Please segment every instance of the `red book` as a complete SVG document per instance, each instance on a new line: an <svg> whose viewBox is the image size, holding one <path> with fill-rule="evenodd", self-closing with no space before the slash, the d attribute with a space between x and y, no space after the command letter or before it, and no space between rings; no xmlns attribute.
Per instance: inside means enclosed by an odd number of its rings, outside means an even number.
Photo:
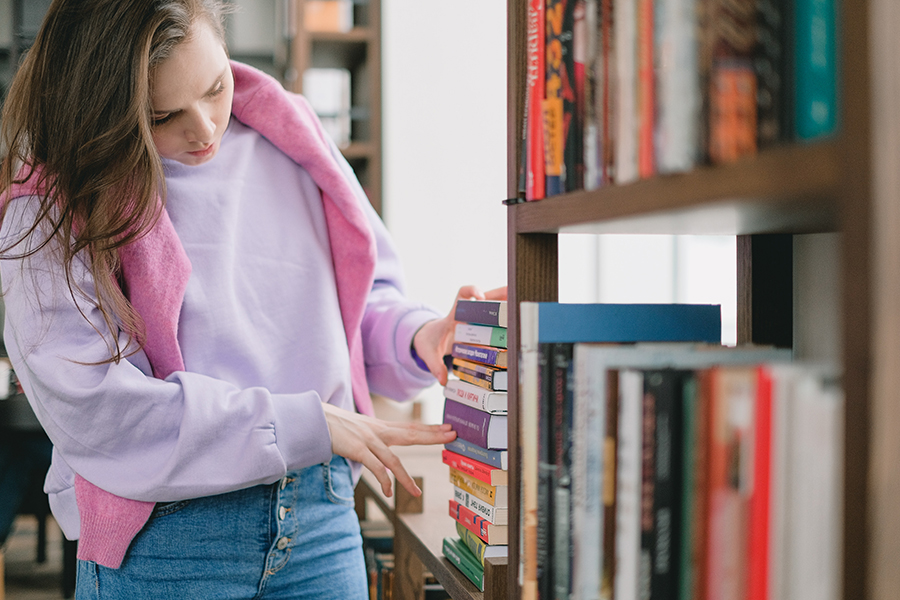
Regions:
<svg viewBox="0 0 900 600"><path fill-rule="evenodd" d="M639 0L638 5L638 108L639 113L638 148L638 167L640 177L645 178L651 177L655 172L654 140L655 124L654 47L654 21L653 0Z"/></svg>
<svg viewBox="0 0 900 600"><path fill-rule="evenodd" d="M508 485L508 471L496 468L445 449L442 452L442 461L449 466L492 486Z"/></svg>
<svg viewBox="0 0 900 600"><path fill-rule="evenodd" d="M758 374L755 422L753 488L750 499L748 562L748 583L747 600L768 600L770 523L771 433L772 381L771 375L766 367L759 367Z"/></svg>
<svg viewBox="0 0 900 600"><path fill-rule="evenodd" d="M526 75L527 145L523 150L526 154L526 200L537 200L545 197L545 164L542 108L544 99L545 81L545 23L544 0L529 0L526 45Z"/></svg>
<svg viewBox="0 0 900 600"><path fill-rule="evenodd" d="M504 545L508 544L508 525L495 525L489 522L473 511L453 500L449 500L449 515L489 545Z"/></svg>

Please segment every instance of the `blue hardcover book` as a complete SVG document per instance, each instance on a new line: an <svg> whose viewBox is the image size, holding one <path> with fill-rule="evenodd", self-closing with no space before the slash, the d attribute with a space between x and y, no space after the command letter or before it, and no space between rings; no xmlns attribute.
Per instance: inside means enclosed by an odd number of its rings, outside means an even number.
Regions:
<svg viewBox="0 0 900 600"><path fill-rule="evenodd" d="M794 5L794 30L795 36L794 59L795 126L797 137L802 140L812 140L836 133L838 118L837 18L835 0L795 0Z"/></svg>
<svg viewBox="0 0 900 600"><path fill-rule="evenodd" d="M520 344L518 393L519 401L520 439L528 440L521 452L522 467L520 498L525 519L522 535L525 561L534 565L537 574L552 568L552 557L561 552L568 553L570 548L552 548L554 498L560 496L555 508L564 508L567 504L563 497L566 490L555 487L540 463L550 461L546 451L553 449L551 424L572 409L565 406L551 414L551 393L555 388L561 392L569 385L561 375L550 378L550 372L541 365L550 362L547 352L541 352L552 344L572 345L581 342L630 344L641 342L687 342L717 344L721 343L721 307L717 305L661 304L567 304L540 302L521 302L520 307ZM562 403L572 401L563 394ZM599 561L593 569L599 573ZM559 543L567 544L561 537Z"/></svg>
<svg viewBox="0 0 900 600"><path fill-rule="evenodd" d="M496 468L504 470L508 469L508 450L490 450L481 447L462 438L458 438L453 441L445 444L445 448L460 455Z"/></svg>
<svg viewBox="0 0 900 600"><path fill-rule="evenodd" d="M536 327L536 342L545 343L602 342L615 343L654 342L692 342L721 343L721 307L717 305L681 304L587 304L533 303L522 302L520 312L522 323L522 341L528 329L526 318L534 320L529 324Z"/></svg>

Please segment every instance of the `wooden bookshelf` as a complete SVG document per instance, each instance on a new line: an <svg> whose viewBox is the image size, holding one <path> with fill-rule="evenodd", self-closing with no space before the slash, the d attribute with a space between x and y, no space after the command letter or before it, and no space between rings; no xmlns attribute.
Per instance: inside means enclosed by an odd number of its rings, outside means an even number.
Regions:
<svg viewBox="0 0 900 600"><path fill-rule="evenodd" d="M494 559L486 566L484 594L480 591L451 563L443 557L442 542L445 537L457 537L454 521L448 512L448 502L453 496L453 487L449 479L449 468L441 462L441 446L421 446L417 447L397 447L391 448L402 461L409 474L416 479L424 493L420 498L414 498L394 483L395 494L390 499L384 495L377 480L371 472L364 470L357 491L357 507L367 499L372 499L381 511L394 525L394 551L395 555L394 598L422 598L424 570L431 572L455 600L483 600L506 597L506 559Z"/></svg>
<svg viewBox="0 0 900 600"><path fill-rule="evenodd" d="M845 397L842 598L894 598L900 585L900 521L895 506L900 486L900 471L896 467L900 449L900 411L896 398L900 383L900 259L900 179L896 165L900 159L900 115L895 103L900 90L900 74L893 62L900 50L896 32L900 26L900 8L894 0L838 0L841 121L839 134L832 141L774 148L732 165L701 168L683 175L658 177L629 185L569 194L537 202L511 205L508 217L510 328L510 467L511 527L518 530L520 469L517 397L518 302L557 300L558 232L738 234L739 341L760 341L764 331L748 299L764 300L773 295L791 311L790 283L771 286L778 260L757 252L757 239L787 239L776 258L790 262L790 234L838 231L841 245L841 265L827 265L841 272L842 340L837 352L842 358ZM524 92L525 2L509 0L508 196L517 196ZM510 536L510 597L517 598L518 536ZM789 341L790 331L774 331Z"/></svg>

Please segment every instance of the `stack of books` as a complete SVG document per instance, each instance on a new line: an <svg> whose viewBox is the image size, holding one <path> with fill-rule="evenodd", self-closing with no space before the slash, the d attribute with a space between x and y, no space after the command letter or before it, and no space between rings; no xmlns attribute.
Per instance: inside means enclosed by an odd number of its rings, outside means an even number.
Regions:
<svg viewBox="0 0 900 600"><path fill-rule="evenodd" d="M507 357L507 314L505 301L459 300L454 314L457 324L449 364L450 376L444 390L445 401L443 421L452 425L458 437L443 449L443 462L449 466L449 476L453 486L453 497L449 499L449 514L456 522L458 537L444 538L443 554L483 592L484 558L507 555L509 519L508 510Z"/></svg>

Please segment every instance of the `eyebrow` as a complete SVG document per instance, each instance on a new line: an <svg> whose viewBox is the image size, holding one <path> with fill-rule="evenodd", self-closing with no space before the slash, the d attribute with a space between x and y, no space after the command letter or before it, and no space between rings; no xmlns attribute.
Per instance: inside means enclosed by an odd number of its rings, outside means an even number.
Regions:
<svg viewBox="0 0 900 600"><path fill-rule="evenodd" d="M229 64L219 75L211 86L204 93L204 97L212 93L216 89L218 85L222 84L227 71L230 67ZM158 110L154 109L152 113L153 116L176 114L181 111L181 109L171 110Z"/></svg>

